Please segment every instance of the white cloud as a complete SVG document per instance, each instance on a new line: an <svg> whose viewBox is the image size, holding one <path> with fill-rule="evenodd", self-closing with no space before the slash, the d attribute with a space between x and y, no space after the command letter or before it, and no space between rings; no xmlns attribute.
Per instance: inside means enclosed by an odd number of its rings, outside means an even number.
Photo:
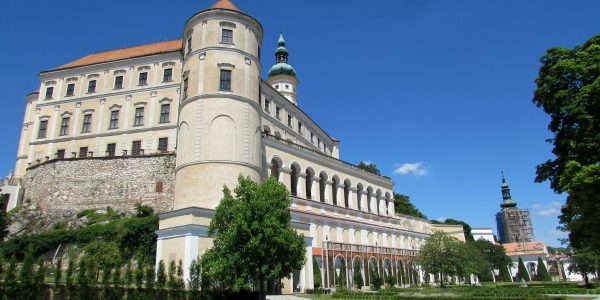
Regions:
<svg viewBox="0 0 600 300"><path fill-rule="evenodd" d="M415 176L423 176L427 174L428 173L427 169L423 166L423 162L416 162L414 163L405 163L400 166L394 170L395 175L396 174L403 175L412 174Z"/></svg>
<svg viewBox="0 0 600 300"><path fill-rule="evenodd" d="M543 209L537 212L538 215L543 216L549 216L558 215L560 212L561 211L557 208L552 207L550 208Z"/></svg>
<svg viewBox="0 0 600 300"><path fill-rule="evenodd" d="M541 208L542 206L539 204L536 204L532 205L532 208L537 209L537 208Z"/></svg>
<svg viewBox="0 0 600 300"><path fill-rule="evenodd" d="M562 205L562 203L558 201L552 201L546 204L536 204L532 205L532 207L536 212L537 215L542 216L557 216L560 214L560 210Z"/></svg>

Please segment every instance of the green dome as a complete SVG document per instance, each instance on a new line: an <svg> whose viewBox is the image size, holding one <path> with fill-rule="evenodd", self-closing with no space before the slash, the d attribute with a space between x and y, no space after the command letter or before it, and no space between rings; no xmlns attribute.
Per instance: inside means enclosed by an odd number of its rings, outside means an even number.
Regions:
<svg viewBox="0 0 600 300"><path fill-rule="evenodd" d="M268 77L279 75L285 75L296 76L296 72L292 66L286 63L277 63L271 67L268 73Z"/></svg>

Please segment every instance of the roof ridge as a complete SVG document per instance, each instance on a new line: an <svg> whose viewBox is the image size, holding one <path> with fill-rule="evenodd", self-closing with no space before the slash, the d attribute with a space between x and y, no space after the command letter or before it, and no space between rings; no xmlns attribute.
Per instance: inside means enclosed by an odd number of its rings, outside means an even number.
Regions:
<svg viewBox="0 0 600 300"><path fill-rule="evenodd" d="M110 49L108 50L104 50L96 52L93 52L87 55L87 56L96 54L100 54L108 52L121 50L139 47L147 46L164 43L179 41L183 41L182 40L181 38L177 39L173 39L156 42L148 43L144 44L140 44L131 46L127 46L119 48Z"/></svg>

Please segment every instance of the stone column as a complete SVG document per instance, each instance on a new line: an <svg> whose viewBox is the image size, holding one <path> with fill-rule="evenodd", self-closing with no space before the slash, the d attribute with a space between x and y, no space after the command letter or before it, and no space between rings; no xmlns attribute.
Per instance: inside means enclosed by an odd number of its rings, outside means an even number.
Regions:
<svg viewBox="0 0 600 300"><path fill-rule="evenodd" d="M353 197L353 194L357 192L356 188L350 186L348 194L348 198L349 208L351 209L355 209L357 208L357 204L355 202L355 197Z"/></svg>
<svg viewBox="0 0 600 300"><path fill-rule="evenodd" d="M279 169L281 170L280 171L279 182L284 184L286 186L287 190L291 192L291 169L283 167Z"/></svg>
<svg viewBox="0 0 600 300"><path fill-rule="evenodd" d="M332 186L332 181L328 180L326 180L324 186L324 191L325 203L332 204L332 202L331 195L329 191L330 191L330 186Z"/></svg>
<svg viewBox="0 0 600 300"><path fill-rule="evenodd" d="M395 213L395 205L393 197L392 199L389 199L388 206L388 215L393 216Z"/></svg>
<svg viewBox="0 0 600 300"><path fill-rule="evenodd" d="M386 209L385 200L381 195L377 195L377 203L379 208L378 210L378 214L381 215L386 215Z"/></svg>
<svg viewBox="0 0 600 300"><path fill-rule="evenodd" d="M311 190L311 194L312 198L310 199L317 200L318 202L319 196L317 192L318 189L317 188L319 184L319 178L313 176L311 180L312 180Z"/></svg>
<svg viewBox="0 0 600 300"><path fill-rule="evenodd" d="M304 173L299 173L301 172L297 173L297 181L296 185L297 191L297 197L302 198L304 198L304 196L306 188L306 174Z"/></svg>
<svg viewBox="0 0 600 300"><path fill-rule="evenodd" d="M59 123L58 116L60 109L60 105L55 105L54 107L54 111L52 117L50 121L51 122L51 126L49 135L46 137L52 141L48 144L47 152L46 156L48 156L51 160L53 157L52 153L53 151L53 141L56 135L55 134L58 121ZM60 90L58 93L60 94Z"/></svg>
<svg viewBox="0 0 600 300"><path fill-rule="evenodd" d="M367 205L369 206L369 211L372 213L376 213L377 206L377 201L374 194L373 193L369 193L366 195L368 201L368 199L370 199L370 204L367 200Z"/></svg>
<svg viewBox="0 0 600 300"><path fill-rule="evenodd" d="M345 207L344 202L345 201L344 196L344 187L346 187L342 184L338 184L336 188L336 190L338 206L343 207Z"/></svg>

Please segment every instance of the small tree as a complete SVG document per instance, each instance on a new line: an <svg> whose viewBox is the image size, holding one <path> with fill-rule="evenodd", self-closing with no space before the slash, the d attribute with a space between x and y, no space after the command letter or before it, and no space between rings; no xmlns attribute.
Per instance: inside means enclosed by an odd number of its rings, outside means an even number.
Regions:
<svg viewBox="0 0 600 300"><path fill-rule="evenodd" d="M57 261L55 262L54 271L54 283L55 283L53 291L53 299L60 299L61 297L61 285L60 285L62 278L62 257L59 257Z"/></svg>
<svg viewBox="0 0 600 300"><path fill-rule="evenodd" d="M169 264L167 279L167 283L166 284L167 288L171 289L175 288L176 284L176 266L174 261L170 261Z"/></svg>
<svg viewBox="0 0 600 300"><path fill-rule="evenodd" d="M117 266L114 267L114 270L112 270L112 274L111 281L112 281L114 286L113 287L110 292L111 295L113 299L122 299L123 293L122 285L121 272L121 267L117 265Z"/></svg>
<svg viewBox="0 0 600 300"><path fill-rule="evenodd" d="M66 288L67 298L70 298L70 296L73 290L74 284L74 279L73 277L75 272L75 268L76 268L74 260L72 256L69 256L69 258L65 275Z"/></svg>
<svg viewBox="0 0 600 300"><path fill-rule="evenodd" d="M600 268L600 256L598 250L589 248L583 248L585 249L576 250L575 255L571 256L572 264L568 268L569 271L578 273L582 275L585 283L587 285L589 281L589 274L593 274L598 275Z"/></svg>
<svg viewBox="0 0 600 300"><path fill-rule="evenodd" d="M340 265L340 271L338 276L337 281L338 286L342 287L346 287L346 270L345 263L342 259Z"/></svg>
<svg viewBox="0 0 600 300"><path fill-rule="evenodd" d="M131 266L131 261L128 260L125 269L125 273L123 282L125 287L129 288L133 282L133 272Z"/></svg>
<svg viewBox="0 0 600 300"><path fill-rule="evenodd" d="M372 264L371 263L369 269L370 285L372 285L372 290L379 290L382 284L380 276L376 266Z"/></svg>
<svg viewBox="0 0 600 300"><path fill-rule="evenodd" d="M17 266L16 268L17 261L16 257L13 255L10 260L7 269L4 273L3 280L3 289L4 295L3 299L18 299L18 295L19 289L18 291L17 270Z"/></svg>
<svg viewBox="0 0 600 300"><path fill-rule="evenodd" d="M519 257L518 264L518 269L517 278L520 282L521 278L527 282L531 281L529 274L525 265L521 257Z"/></svg>
<svg viewBox="0 0 600 300"><path fill-rule="evenodd" d="M201 285L201 274L202 268L200 258L198 257L198 258L193 260L189 268L190 278L188 282L188 288L190 291L191 295L191 299L195 299L199 298Z"/></svg>
<svg viewBox="0 0 600 300"><path fill-rule="evenodd" d="M144 263L143 258L139 255L138 255L136 264L135 277L135 285L137 289L141 289L143 287L144 279Z"/></svg>
<svg viewBox="0 0 600 300"><path fill-rule="evenodd" d="M19 282L18 286L19 288L19 298L26 299L34 299L36 290L35 288L35 284L34 265L35 261L33 257L33 252L31 247L29 247L26 252L19 274L18 280Z"/></svg>
<svg viewBox="0 0 600 300"><path fill-rule="evenodd" d="M45 277L47 272L44 257L39 257L37 265L37 269L35 273L33 288L32 292L35 296L31 299L38 299L40 300L47 299L49 296L44 288L45 281Z"/></svg>
<svg viewBox="0 0 600 300"><path fill-rule="evenodd" d="M314 287L315 289L319 289L321 287L321 283L322 279L320 267L317 260L315 256L313 256L313 275Z"/></svg>
<svg viewBox="0 0 600 300"><path fill-rule="evenodd" d="M547 269L541 257L538 257L538 262L536 272L536 280L541 281L551 281L551 279Z"/></svg>
<svg viewBox="0 0 600 300"><path fill-rule="evenodd" d="M505 265L504 265L499 268L499 275L502 281L507 282L512 282L512 279L507 266Z"/></svg>
<svg viewBox="0 0 600 300"><path fill-rule="evenodd" d="M157 273L156 288L160 290L165 288L167 282L167 278L164 261L162 260L160 260L158 267Z"/></svg>
<svg viewBox="0 0 600 300"><path fill-rule="evenodd" d="M353 279L354 285L356 285L359 290L363 288L361 287L365 284L364 283L361 272L361 264L359 260L355 260L354 263L353 267L354 271Z"/></svg>
<svg viewBox="0 0 600 300"><path fill-rule="evenodd" d="M5 210L8 200L9 195L0 193L0 241L1 243L8 234L8 226L10 223L10 219L8 214Z"/></svg>
<svg viewBox="0 0 600 300"><path fill-rule="evenodd" d="M146 283L145 287L148 289L153 289L155 284L156 278L156 273L153 267L152 266L148 266L146 269L145 283Z"/></svg>
<svg viewBox="0 0 600 300"><path fill-rule="evenodd" d="M445 276L462 275L462 268L461 264L464 263L462 250L465 250L460 244L461 242L457 239L444 232L436 231L429 238L425 244L421 249L420 255L418 259L420 264L427 273L436 274L440 274L440 286L445 287ZM413 278L413 283L415 282Z"/></svg>

